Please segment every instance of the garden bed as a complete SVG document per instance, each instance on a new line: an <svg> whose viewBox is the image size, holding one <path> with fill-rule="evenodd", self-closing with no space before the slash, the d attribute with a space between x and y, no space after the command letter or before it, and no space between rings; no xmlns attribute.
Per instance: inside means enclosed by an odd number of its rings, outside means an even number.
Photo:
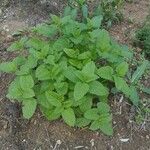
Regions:
<svg viewBox="0 0 150 150"><path fill-rule="evenodd" d="M117 95L110 97L110 101L111 109L113 115L113 119L114 135L110 137L104 135L100 132L94 132L90 131L86 128L81 129L73 128L69 127L61 120L50 122L45 119L38 110L34 116L31 120L25 120L22 116L19 104L15 103L12 103L8 100L6 98L7 89L9 84L13 78L13 76L6 74L0 74L0 149L3 150L9 149L14 150L52 150L67 150L79 149L84 150L88 149L93 150L105 150L103 149L112 150L124 150L128 149L133 150L150 150L150 122L146 122L146 124L136 125L138 124L134 121L135 113L136 113L134 107L130 105L122 95ZM28 1L23 3L15 1L9 1L1 7L2 12L0 20L0 60L4 60L3 61L12 59L17 54L13 53L7 53L6 49L14 39L9 35L18 29L22 29L29 26L33 26L46 20L49 18L49 13L59 14L64 6L64 1L54 0L52 2L44 3L40 3L40 1ZM110 33L115 39L121 43L126 44L130 47L136 52L135 59L139 59L142 50L138 48L134 48L131 44L131 40L134 32L145 20L149 12L149 0L137 0L132 3L126 3L123 10L125 18L123 22L117 25L115 25L110 29ZM140 80L145 86L150 88L150 78ZM141 93L141 97L149 98L149 95Z"/></svg>

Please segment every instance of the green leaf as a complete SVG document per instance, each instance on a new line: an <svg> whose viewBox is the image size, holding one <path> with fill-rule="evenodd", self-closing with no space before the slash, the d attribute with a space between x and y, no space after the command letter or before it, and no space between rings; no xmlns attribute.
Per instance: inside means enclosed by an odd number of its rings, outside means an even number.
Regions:
<svg viewBox="0 0 150 150"><path fill-rule="evenodd" d="M17 69L17 65L13 62L3 62L5 63L1 63L0 66L0 72L7 72L5 73L15 72Z"/></svg>
<svg viewBox="0 0 150 150"><path fill-rule="evenodd" d="M62 113L62 117L66 123L70 126L74 126L75 124L75 119L76 121L74 110L71 108L67 108L69 109L65 109Z"/></svg>
<svg viewBox="0 0 150 150"><path fill-rule="evenodd" d="M86 112L87 110L91 109L93 102L92 101L92 97L86 96L84 97L79 101L81 101L81 105L80 103L79 107L82 112Z"/></svg>
<svg viewBox="0 0 150 150"><path fill-rule="evenodd" d="M44 36L50 37L56 34L57 32L57 27L55 25L51 25L43 24L41 25L37 25L39 26L35 27L35 31L40 34Z"/></svg>
<svg viewBox="0 0 150 150"><path fill-rule="evenodd" d="M92 74L93 75L95 71L96 67L94 62L92 61L90 62L89 62L83 67L82 72L88 75L90 74L91 75Z"/></svg>
<svg viewBox="0 0 150 150"><path fill-rule="evenodd" d="M47 91L46 93L46 97L49 103L51 103L53 106L60 107L62 106L62 103L61 103L63 99L64 98L57 93L52 91Z"/></svg>
<svg viewBox="0 0 150 150"><path fill-rule="evenodd" d="M18 66L22 65L26 62L26 58L22 56L20 56L16 57L13 61L13 63L14 63Z"/></svg>
<svg viewBox="0 0 150 150"><path fill-rule="evenodd" d="M23 115L26 119L30 119L33 115L36 109L37 103L35 99L33 98L25 100L24 100L22 104L23 104L23 105L22 109Z"/></svg>
<svg viewBox="0 0 150 150"><path fill-rule="evenodd" d="M99 117L98 113L98 109L94 108L88 110L84 113L84 117L87 119L92 120L97 120Z"/></svg>
<svg viewBox="0 0 150 150"><path fill-rule="evenodd" d="M22 95L22 91L19 83L19 81L17 77L10 85L8 89L8 91L7 98L12 99L17 99L18 101L18 97L19 99Z"/></svg>
<svg viewBox="0 0 150 150"><path fill-rule="evenodd" d="M91 21L93 29L94 28L99 28L101 25L102 19L103 21L103 16L99 15L101 16L97 16L93 17Z"/></svg>
<svg viewBox="0 0 150 150"><path fill-rule="evenodd" d="M67 94L68 90L68 83L66 82L58 82L57 84L57 81L54 85L57 92L58 93L62 95L63 95Z"/></svg>
<svg viewBox="0 0 150 150"><path fill-rule="evenodd" d="M47 69L45 65L40 65L36 70L35 75L38 79L39 80L46 80L51 79L51 75L49 70Z"/></svg>
<svg viewBox="0 0 150 150"><path fill-rule="evenodd" d="M77 118L76 121L76 126L80 127L84 127L88 125L90 125L88 124L92 121L85 118Z"/></svg>
<svg viewBox="0 0 150 150"><path fill-rule="evenodd" d="M141 66L139 66L135 72L134 72L132 76L131 83L133 83L137 82L139 78L143 75L146 69L148 64L149 64L149 61L148 60L144 60Z"/></svg>
<svg viewBox="0 0 150 150"><path fill-rule="evenodd" d="M112 82L113 78L113 68L109 66L105 66L103 67L102 67L97 70L97 74L102 78L107 80L111 80Z"/></svg>
<svg viewBox="0 0 150 150"><path fill-rule="evenodd" d="M30 38L26 43L26 47L28 48L32 48L36 50L40 50L41 49L46 45L48 44L44 41L37 38Z"/></svg>
<svg viewBox="0 0 150 150"><path fill-rule="evenodd" d="M89 88L89 92L96 95L100 96L104 96L109 94L108 91L109 90L98 81L94 81L90 83Z"/></svg>
<svg viewBox="0 0 150 150"><path fill-rule="evenodd" d="M82 65L82 63L76 59L69 59L69 63L73 66L79 69L81 69Z"/></svg>
<svg viewBox="0 0 150 150"><path fill-rule="evenodd" d="M22 91L22 97L25 98L31 98L35 96L34 90L32 89L27 89L24 91Z"/></svg>
<svg viewBox="0 0 150 150"><path fill-rule="evenodd" d="M101 52L108 52L110 50L111 46L110 44L111 40L109 34L106 30L102 29L103 30L99 29L95 29L97 30L93 30L93 31L89 33L91 37L92 42L94 39L97 49L98 49L98 53Z"/></svg>
<svg viewBox="0 0 150 150"><path fill-rule="evenodd" d="M87 18L88 16L88 7L85 3L83 6L82 4L82 12L83 18Z"/></svg>
<svg viewBox="0 0 150 150"><path fill-rule="evenodd" d="M63 16L67 16L70 15L71 9L71 7L70 6L66 6L64 9L64 10Z"/></svg>
<svg viewBox="0 0 150 150"><path fill-rule="evenodd" d="M23 90L27 90L31 88L33 88L34 84L34 81L31 75L23 75L25 76L20 76L20 86Z"/></svg>
<svg viewBox="0 0 150 150"><path fill-rule="evenodd" d="M11 45L7 50L7 51L11 51L11 52L19 50L22 50L23 48L22 42L21 44L19 41L17 41L12 44Z"/></svg>
<svg viewBox="0 0 150 150"><path fill-rule="evenodd" d="M74 96L75 100L79 100L85 95L86 95L89 89L89 85L85 83L78 82L75 84L74 91Z"/></svg>
<svg viewBox="0 0 150 150"><path fill-rule="evenodd" d="M64 72L64 76L71 81L75 83L79 81L80 80L76 77L75 73L76 69L75 68L70 66L70 67L67 68Z"/></svg>
<svg viewBox="0 0 150 150"><path fill-rule="evenodd" d="M115 85L117 89L121 91L127 96L131 95L130 94L130 89L128 85L124 79L120 77L114 76Z"/></svg>
<svg viewBox="0 0 150 150"><path fill-rule="evenodd" d="M100 124L99 128L100 128L101 131L105 134L109 136L113 135L113 131L112 124L110 123L103 123L105 124Z"/></svg>
<svg viewBox="0 0 150 150"><path fill-rule="evenodd" d="M109 34L106 30L102 29L99 34L97 43L97 47L100 48L100 49L102 52L107 51L109 51L111 47L110 44L110 40L111 42Z"/></svg>
<svg viewBox="0 0 150 150"><path fill-rule="evenodd" d="M48 55L47 59L46 59L43 61L47 64L54 65L55 63L55 59L54 55Z"/></svg>
<svg viewBox="0 0 150 150"><path fill-rule="evenodd" d="M58 119L61 115L61 113L57 111L58 109L59 108L60 112L61 110L58 106L58 108L57 107L55 108L51 107L53 108L40 107L41 110L44 115L47 119L51 121L54 120Z"/></svg>
<svg viewBox="0 0 150 150"><path fill-rule="evenodd" d="M130 99L132 103L136 106L138 106L138 105L140 101L140 99L138 93L136 89L136 87L132 86L130 88Z"/></svg>
<svg viewBox="0 0 150 150"><path fill-rule="evenodd" d="M38 95L37 98L37 103L46 108L48 108L52 107L52 106L48 101L46 97L45 93Z"/></svg>
<svg viewBox="0 0 150 150"><path fill-rule="evenodd" d="M97 105L98 110L100 114L104 114L109 112L110 111L110 107L107 103L101 102L100 101Z"/></svg>
<svg viewBox="0 0 150 150"><path fill-rule="evenodd" d="M90 126L90 129L94 131L99 129L100 128L100 124L99 120L96 120L92 122Z"/></svg>
<svg viewBox="0 0 150 150"><path fill-rule="evenodd" d="M77 56L77 51L76 51L72 49L65 48L64 51L67 55L68 56L72 58L76 58Z"/></svg>
<svg viewBox="0 0 150 150"><path fill-rule="evenodd" d="M78 59L82 60L86 59L90 59L92 57L90 52L88 51L86 52L84 52L78 55Z"/></svg>
<svg viewBox="0 0 150 150"><path fill-rule="evenodd" d="M127 62L123 62L121 63L116 67L116 71L118 75L119 76L124 77L128 71L128 63Z"/></svg>

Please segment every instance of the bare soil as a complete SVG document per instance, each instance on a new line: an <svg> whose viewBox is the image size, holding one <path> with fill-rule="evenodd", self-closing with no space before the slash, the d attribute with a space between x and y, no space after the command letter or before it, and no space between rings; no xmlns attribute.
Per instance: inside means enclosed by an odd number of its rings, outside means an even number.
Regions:
<svg viewBox="0 0 150 150"><path fill-rule="evenodd" d="M135 108L130 105L124 97L122 103L120 100L122 97L122 95L117 95L110 98L110 102L112 110L113 118L114 135L110 137L104 135L100 132L92 132L85 128L82 129L72 128L64 124L62 120L52 121L54 122L48 122L41 114L38 110L34 116L31 120L25 120L22 116L19 103L10 102L6 97L7 89L9 84L13 78L13 75L4 74L0 74L0 150L74 150L78 149L83 150L150 150L150 124L148 123L140 125L140 126L136 124L134 120L135 114ZM14 39L10 34L19 29L22 29L29 26L33 26L46 20L49 18L49 13L60 14L65 3L59 0L52 0L46 3L42 0L42 4L39 0L24 0L0 0L0 3L5 1L5 4L0 4L0 9L3 11L0 14L0 61L11 60L16 54L7 52L6 49L9 45ZM120 43L127 44L131 47L131 41L134 31L144 22L149 11L149 7L150 3L149 0L133 0L133 3L126 3L123 11L125 18L123 22L117 25L114 25L110 30L111 35L115 37ZM144 79L144 77L142 81L146 87L150 87L150 79ZM125 142L121 141L123 140L128 140Z"/></svg>

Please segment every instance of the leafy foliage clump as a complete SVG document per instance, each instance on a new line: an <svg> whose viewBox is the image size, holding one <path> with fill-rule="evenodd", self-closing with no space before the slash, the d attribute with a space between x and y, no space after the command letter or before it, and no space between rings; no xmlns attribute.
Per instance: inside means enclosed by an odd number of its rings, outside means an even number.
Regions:
<svg viewBox="0 0 150 150"><path fill-rule="evenodd" d="M99 7L96 9L96 13L98 13L102 15L103 17L103 25L107 27L110 27L112 24L120 22L123 18L123 16L120 10L124 2L124 0L101 0L100 3Z"/></svg>
<svg viewBox="0 0 150 150"><path fill-rule="evenodd" d="M136 44L140 46L143 50L147 57L150 58L150 26L145 25L145 26L136 32Z"/></svg>
<svg viewBox="0 0 150 150"><path fill-rule="evenodd" d="M69 7L68 6L67 9L68 10L70 6L72 8L74 8L73 12L82 12L79 14L82 14L81 17L83 20L89 16L94 16L101 15L102 17L102 25L106 28L108 28L112 26L112 24L117 23L121 21L122 21L123 17L121 10L122 5L123 7L124 0L101 0L97 1L93 0L92 2L92 4L93 2L95 7L92 9L95 9L91 12L88 4L90 0L68 0L68 3Z"/></svg>
<svg viewBox="0 0 150 150"><path fill-rule="evenodd" d="M11 73L15 73L16 77L9 87L7 97L12 100L16 100L22 103L22 108L23 116L28 119L31 118L38 106L45 117L49 120L54 120L62 117L63 119L68 125L73 126L84 127L90 125L90 129L95 130L99 129L108 135L112 135L113 131L111 122L112 116L110 113L110 108L108 104L108 98L111 88L115 87L119 91L124 93L128 97L132 99L131 91L135 90L130 88L125 80L125 76L128 71L128 65L127 61L132 57L132 53L124 46L119 45L113 41L106 30L100 28L101 17L97 16L91 19L87 19L86 23L76 21L73 16L65 16L62 18L52 15L52 20L50 24L41 24L31 30L32 33L27 36L22 37L19 41L14 42L8 49L8 51L26 51L26 56L19 56L10 62L4 62L0 64L0 71ZM139 102L133 102L136 106Z"/></svg>

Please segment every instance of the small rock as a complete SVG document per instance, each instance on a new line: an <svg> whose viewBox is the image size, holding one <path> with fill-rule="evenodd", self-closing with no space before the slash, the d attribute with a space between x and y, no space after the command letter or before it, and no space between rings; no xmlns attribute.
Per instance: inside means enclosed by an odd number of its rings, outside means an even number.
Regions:
<svg viewBox="0 0 150 150"><path fill-rule="evenodd" d="M123 138L119 140L122 142L128 142L129 140L129 138L124 138L123 140Z"/></svg>
<svg viewBox="0 0 150 150"><path fill-rule="evenodd" d="M150 138L147 134L146 137L148 140Z"/></svg>
<svg viewBox="0 0 150 150"><path fill-rule="evenodd" d="M0 9L0 17L2 14L2 9Z"/></svg>

